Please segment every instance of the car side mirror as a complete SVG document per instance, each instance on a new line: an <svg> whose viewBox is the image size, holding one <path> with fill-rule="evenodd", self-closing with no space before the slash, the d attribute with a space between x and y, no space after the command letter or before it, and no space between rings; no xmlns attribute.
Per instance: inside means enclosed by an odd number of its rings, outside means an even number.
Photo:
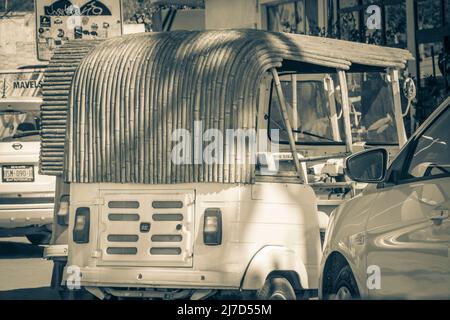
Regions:
<svg viewBox="0 0 450 320"><path fill-rule="evenodd" d="M388 157L388 153L385 149L379 148L375 148L377 149L372 149L355 154L351 156L346 159L346 173L349 178L357 182L366 183L379 183L384 181L386 175L387 169Z"/></svg>

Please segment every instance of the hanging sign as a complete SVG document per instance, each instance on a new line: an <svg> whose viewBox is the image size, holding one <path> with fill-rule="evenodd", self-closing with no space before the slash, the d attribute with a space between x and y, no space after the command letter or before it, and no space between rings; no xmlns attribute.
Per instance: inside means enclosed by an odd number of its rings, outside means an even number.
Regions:
<svg viewBox="0 0 450 320"><path fill-rule="evenodd" d="M38 69L34 70L27 70L5 71L0 71L0 103L1 99L27 97L37 97L41 95L41 91L44 69Z"/></svg>

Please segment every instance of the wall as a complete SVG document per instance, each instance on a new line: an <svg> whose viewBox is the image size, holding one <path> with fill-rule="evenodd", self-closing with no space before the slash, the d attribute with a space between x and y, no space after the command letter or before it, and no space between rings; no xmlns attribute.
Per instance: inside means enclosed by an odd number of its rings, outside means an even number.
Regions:
<svg viewBox="0 0 450 320"><path fill-rule="evenodd" d="M201 9L184 9L182 10L178 10L172 26L171 30L205 30L205 10Z"/></svg>
<svg viewBox="0 0 450 320"><path fill-rule="evenodd" d="M32 65L43 65L47 64L37 59L35 32L35 15L32 13L18 13L13 16L7 17L9 18L0 19L0 70L4 70L15 69L21 66ZM144 32L145 30L142 25L135 24L130 26L124 25L125 34L140 32Z"/></svg>
<svg viewBox="0 0 450 320"><path fill-rule="evenodd" d="M206 29L240 28L267 29L267 17L266 6L283 3L287 1L273 0L205 0L206 22ZM318 11L318 23L320 27L325 27L327 22L327 9L326 0L303 0L306 1L314 1Z"/></svg>
<svg viewBox="0 0 450 320"><path fill-rule="evenodd" d="M143 24L124 24L123 27L123 34L129 34L140 33L145 32L145 25Z"/></svg>
<svg viewBox="0 0 450 320"><path fill-rule="evenodd" d="M205 0L206 21L205 24L206 29L244 28L251 28L255 29L259 23L259 9L257 4L257 0Z"/></svg>
<svg viewBox="0 0 450 320"><path fill-rule="evenodd" d="M35 36L35 21L34 14L30 13L17 14L6 18L0 19L0 70L9 69L14 69L20 66L42 64L42 62L39 62L36 57Z"/></svg>

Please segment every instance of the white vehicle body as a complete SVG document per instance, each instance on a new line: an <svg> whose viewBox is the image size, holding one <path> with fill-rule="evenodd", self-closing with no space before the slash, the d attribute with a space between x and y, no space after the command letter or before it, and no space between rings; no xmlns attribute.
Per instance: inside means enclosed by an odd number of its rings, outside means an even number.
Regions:
<svg viewBox="0 0 450 320"><path fill-rule="evenodd" d="M55 178L39 174L39 166L40 143L38 127L40 107L43 98L37 97L5 97L0 100L0 117L2 121L0 125L1 136L0 145L0 236L4 237L17 236L27 236L34 243L48 242L50 234L53 217ZM12 71L0 73L4 76L5 86L13 86L12 82L7 84L7 76L29 73L29 71ZM30 130L30 126L35 129Z"/></svg>
<svg viewBox="0 0 450 320"><path fill-rule="evenodd" d="M275 270L286 273L292 280L297 290L317 288L317 270L321 252L314 191L306 185L258 183L254 185L182 184L174 186L162 185L71 184L71 202L69 230L73 230L76 207L88 207L93 218L90 223L90 243L77 245L69 232L69 260L67 266L80 266L81 285L87 287L127 287L256 290L262 287L267 277ZM204 212L209 208L220 208L222 219L222 244L216 246L206 245L203 238L204 228ZM183 203L183 208L154 209L151 204L156 201L179 201ZM139 232L141 223L151 223L150 233ZM124 208L127 202L139 202L139 208ZM110 208L113 201L122 201L121 208ZM158 249L162 250L160 255L148 253ZM130 215L139 214L139 220L135 220ZM123 242L127 236L133 242ZM170 250L181 250L171 254ZM114 293L109 288L105 292ZM80 254L70 255L71 251ZM164 221L157 219L158 214ZM118 289L115 294L120 294Z"/></svg>
<svg viewBox="0 0 450 320"><path fill-rule="evenodd" d="M299 296L317 295L318 269L321 257L320 222L314 190L307 184L302 184L292 173L292 167L287 176L276 177L259 173L255 184L196 183L169 185L122 184L106 183L94 184L70 183L70 203L68 215L67 241L69 255L62 279L65 284L81 273L80 285L100 299L108 296L174 299L179 298L201 299L213 293L253 292L262 288L268 278L278 276L288 279ZM209 209L219 209L221 216L221 245L209 245L204 242L205 214ZM90 217L99 217L90 221L89 243L83 244L76 243L73 238L77 208L89 208ZM258 126L266 131L267 125L264 115L268 113L271 81L269 75L261 88L261 98L259 104ZM267 158L280 157L279 161L293 161L288 148L282 147L279 153L264 153ZM181 201L183 207L153 208L153 203L159 201ZM150 233L143 232L139 229L142 223L150 223ZM111 208L111 202L121 202L117 208ZM71 251L82 253L72 255ZM145 292L138 288L146 288Z"/></svg>
<svg viewBox="0 0 450 320"><path fill-rule="evenodd" d="M332 213L327 231L322 261L319 293L324 299L336 296L342 298L359 297L366 299L450 299L450 222L449 218L450 198L450 139L448 127L450 123L449 97L410 139L389 168L384 182L377 185L369 185L361 195L343 204ZM344 281L339 285L338 273L347 266L351 269L355 288L345 289Z"/></svg>

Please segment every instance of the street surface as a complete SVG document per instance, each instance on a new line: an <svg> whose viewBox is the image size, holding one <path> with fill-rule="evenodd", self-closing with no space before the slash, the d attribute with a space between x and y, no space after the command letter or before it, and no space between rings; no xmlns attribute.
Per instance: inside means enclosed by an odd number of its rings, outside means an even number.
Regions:
<svg viewBox="0 0 450 320"><path fill-rule="evenodd" d="M52 262L42 259L43 247L33 245L24 237L16 238L0 238L0 300L9 299L18 299L23 300L36 299L40 300L55 299L59 299L59 295L49 288L51 279L52 267Z"/></svg>

